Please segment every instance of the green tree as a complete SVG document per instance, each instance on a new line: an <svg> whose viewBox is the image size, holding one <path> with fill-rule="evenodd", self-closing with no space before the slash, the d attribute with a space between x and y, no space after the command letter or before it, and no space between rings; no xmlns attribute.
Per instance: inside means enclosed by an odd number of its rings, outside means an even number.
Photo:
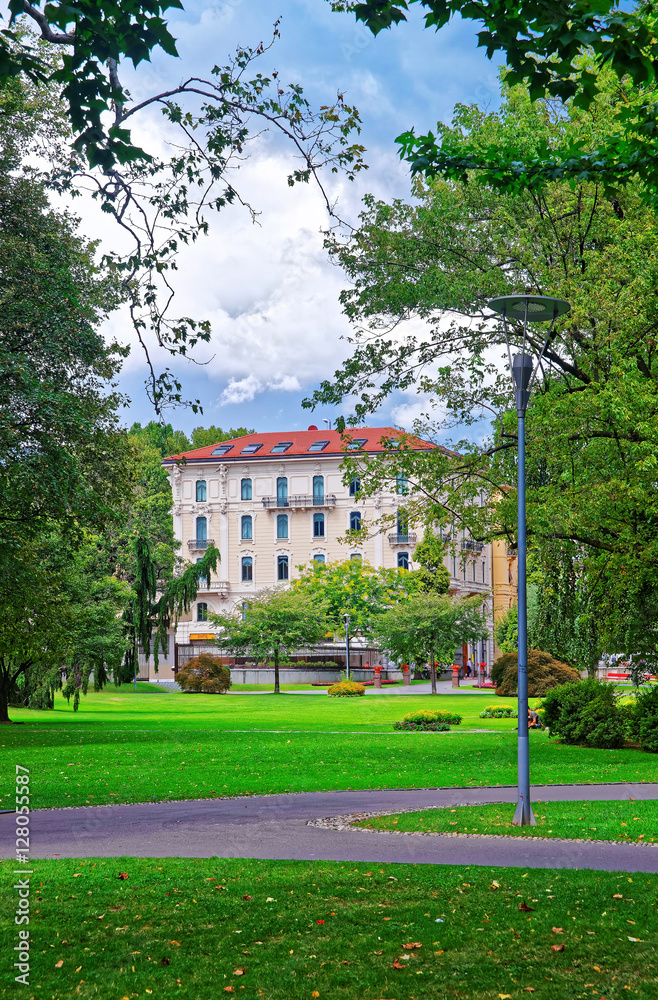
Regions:
<svg viewBox="0 0 658 1000"><path fill-rule="evenodd" d="M412 173L465 179L467 170L475 171L486 182L509 192L538 189L558 178L580 180L587 177L614 189L640 175L652 201L658 193L658 170L656 166L656 126L658 108L652 88L655 83L658 52L658 22L651 4L639 3L625 7L613 0L593 4L583 1L556 7L523 0L511 8L501 0L472 4L457 0L416 0L425 11L425 27L439 29L456 16L483 24L477 43L486 49L489 59L502 52L506 62L505 76L510 85L524 84L533 100L548 98L588 108L595 103L602 89L600 70L604 67L620 87L629 79L637 87L639 99L631 106L621 101L616 109L613 129L599 140L580 135L573 142L547 145L533 153L514 140L507 146L472 144L465 149L432 132L417 137L412 130L397 138L402 155L411 163ZM351 10L377 35L381 30L406 21L407 0L331 0L334 10Z"/></svg>
<svg viewBox="0 0 658 1000"><path fill-rule="evenodd" d="M254 433L254 429L248 429L244 427L230 429L225 431L214 425L206 428L201 426L193 428L191 441L192 443L191 447L194 449L202 448L235 438L245 436Z"/></svg>
<svg viewBox="0 0 658 1000"><path fill-rule="evenodd" d="M280 693L279 672L279 659L303 647L317 644L325 638L328 627L325 604L314 595L298 589L273 588L268 590L263 590L251 597L231 613L211 614L208 618L218 630L214 644L236 656L253 656L257 662L274 659L274 694Z"/></svg>
<svg viewBox="0 0 658 1000"><path fill-rule="evenodd" d="M340 562L326 563L312 562L298 567L300 575L292 584L292 588L326 605L327 619L331 628L338 630L343 629L343 614L350 614L350 629L353 633L358 631L365 635L371 634L373 622L382 611L400 598L407 588L414 574L403 570L389 569L376 569L364 560L347 560Z"/></svg>
<svg viewBox="0 0 658 1000"><path fill-rule="evenodd" d="M439 181L416 185L418 204L366 200L361 227L343 241L331 241L332 254L344 266L352 285L342 296L346 314L366 331L356 336L354 353L331 382L324 383L308 405L354 397L359 419L376 410L392 391L415 386L429 397L428 412L445 412L445 421L428 419L414 430L429 440L445 442L455 425L465 429L465 439L420 452L403 446L406 438L360 469L362 489L369 494L399 474L415 484L406 502L411 522L425 519L478 540L501 536L513 545L516 532L516 431L502 326L486 309L488 299L523 289L568 300L572 307L547 344L527 422L527 489L529 538L540 570L548 572L559 550L577 566L580 592L576 620L584 643L596 626L604 649L657 657L655 605L658 597L658 507L654 483L658 452L658 359L653 336L658 318L653 290L658 270L658 228L654 214L646 209L637 186L629 185L613 199L586 177L579 183L556 182L539 190L504 194L490 186ZM608 133L621 95L609 81L587 112L570 103L532 102L521 88L507 88L501 111L487 115L475 107L460 107L444 132L456 145L524 143L528 151L588 136L594 141ZM425 333L391 337L391 329L410 319L424 323ZM530 328L530 347L540 353L545 330ZM523 330L511 322L512 351L520 349Z"/></svg>
<svg viewBox="0 0 658 1000"><path fill-rule="evenodd" d="M419 659L430 664L432 688L432 693L437 694L435 661L445 664L453 662L455 650L458 645L486 638L488 634L484 613L482 609L484 597L458 598L432 593L417 592L408 595L377 617L373 624L373 635L382 648L396 661L409 663Z"/></svg>
<svg viewBox="0 0 658 1000"><path fill-rule="evenodd" d="M421 590L428 593L447 593L449 589L450 575L444 563L446 544L432 530L426 528L422 539L416 546L413 556L414 562L419 563L419 569L411 572L409 579L409 586L416 586Z"/></svg>

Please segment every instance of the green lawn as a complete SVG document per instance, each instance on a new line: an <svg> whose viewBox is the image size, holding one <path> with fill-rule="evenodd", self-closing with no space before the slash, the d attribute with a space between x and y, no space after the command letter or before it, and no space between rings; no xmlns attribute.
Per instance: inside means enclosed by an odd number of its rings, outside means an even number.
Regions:
<svg viewBox="0 0 658 1000"><path fill-rule="evenodd" d="M380 1000L494 1000L532 996L538 1000L635 998L653 1000L658 996L656 903L658 876L619 873L455 867L226 860L124 859L37 861L32 882L31 967L30 988L20 988L25 998L116 1000L134 998L209 1000L231 995L249 1000ZM17 996L10 963L18 933L12 918L16 902L11 863L2 862L0 872L5 965L0 976L1 996Z"/></svg>
<svg viewBox="0 0 658 1000"><path fill-rule="evenodd" d="M0 808L13 806L11 783L16 763L31 768L32 808L55 806L350 788L459 786L516 783L516 720L479 719L479 711L492 701L491 693L436 696L386 696L344 699L288 694L277 697L229 697L167 693L143 695L109 688L84 697L77 713L58 695L55 712L11 710L12 717L26 725L0 727ZM531 733L532 782L658 781L658 756L629 749L614 752L562 746L549 740L544 732ZM391 724L411 710L425 707L447 708L463 715L464 724L448 733L394 732Z"/></svg>
<svg viewBox="0 0 658 1000"><path fill-rule="evenodd" d="M658 835L658 801L623 800L606 802L533 802L537 826L512 827L513 806L495 804L453 808L447 807L368 818L355 822L355 826L383 830L470 834L475 833L532 837L569 838L634 842L655 842Z"/></svg>

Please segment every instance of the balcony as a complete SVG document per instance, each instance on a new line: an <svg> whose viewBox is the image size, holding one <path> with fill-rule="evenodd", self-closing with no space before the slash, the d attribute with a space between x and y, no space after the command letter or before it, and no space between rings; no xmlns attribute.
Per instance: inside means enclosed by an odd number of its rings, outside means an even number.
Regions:
<svg viewBox="0 0 658 1000"><path fill-rule="evenodd" d="M306 495L292 495L286 498L271 497L267 496L262 498L262 504L265 509L282 508L295 508L299 509L328 507L329 508L334 508L336 504L336 496L333 494L327 494L322 496Z"/></svg>
<svg viewBox="0 0 658 1000"><path fill-rule="evenodd" d="M188 542L188 548L191 550L206 550L210 546L215 544L213 539L189 539Z"/></svg>
<svg viewBox="0 0 658 1000"><path fill-rule="evenodd" d="M484 548L484 543L470 539L464 539L461 543L461 547L462 551L473 552L477 554L481 553Z"/></svg>
<svg viewBox="0 0 658 1000"><path fill-rule="evenodd" d="M388 535L389 544L392 546L399 545L416 545L416 533L406 533L396 532Z"/></svg>
<svg viewBox="0 0 658 1000"><path fill-rule="evenodd" d="M224 581L211 579L210 584L205 580L201 580L198 585L198 590L216 594L221 598L226 598L230 590L230 585L229 581Z"/></svg>

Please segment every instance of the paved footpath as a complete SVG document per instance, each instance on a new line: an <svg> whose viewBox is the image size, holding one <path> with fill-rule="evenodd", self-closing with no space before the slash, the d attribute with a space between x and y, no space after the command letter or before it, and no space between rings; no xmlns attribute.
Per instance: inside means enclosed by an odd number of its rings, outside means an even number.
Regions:
<svg viewBox="0 0 658 1000"><path fill-rule="evenodd" d="M516 786L397 790L336 791L235 798L41 810L31 812L31 858L128 857L228 857L348 861L372 863L395 862L453 865L474 864L520 867L552 867L658 872L658 846L495 837L405 836L397 834L325 829L307 825L310 820L354 813L428 808L432 806L516 801ZM533 801L658 799L658 784L562 785L534 786ZM14 857L15 824L13 814L0 815L0 858Z"/></svg>

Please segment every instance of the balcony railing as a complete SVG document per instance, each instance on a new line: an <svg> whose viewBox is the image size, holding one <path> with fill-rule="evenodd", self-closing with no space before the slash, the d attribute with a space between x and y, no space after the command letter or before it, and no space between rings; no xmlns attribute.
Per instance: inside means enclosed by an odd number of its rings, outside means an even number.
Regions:
<svg viewBox="0 0 658 1000"><path fill-rule="evenodd" d="M209 546L214 545L214 539L197 539L188 539L188 548L191 550L206 550Z"/></svg>
<svg viewBox="0 0 658 1000"><path fill-rule="evenodd" d="M414 545L416 542L416 533L406 533L398 532L387 535L390 545Z"/></svg>
<svg viewBox="0 0 658 1000"><path fill-rule="evenodd" d="M226 581L211 579L210 584L205 580L199 581L198 590L216 594L221 598L226 597L230 589L230 585L229 581Z"/></svg>
<svg viewBox="0 0 658 1000"><path fill-rule="evenodd" d="M262 504L265 509L277 508L297 508L328 507L333 508L336 504L336 496L333 494L326 494L322 496L312 495L291 495L285 498L273 497L268 496L262 498Z"/></svg>
<svg viewBox="0 0 658 1000"><path fill-rule="evenodd" d="M464 539L461 543L461 547L462 551L471 551L477 553L481 553L484 547L484 543L470 539Z"/></svg>

